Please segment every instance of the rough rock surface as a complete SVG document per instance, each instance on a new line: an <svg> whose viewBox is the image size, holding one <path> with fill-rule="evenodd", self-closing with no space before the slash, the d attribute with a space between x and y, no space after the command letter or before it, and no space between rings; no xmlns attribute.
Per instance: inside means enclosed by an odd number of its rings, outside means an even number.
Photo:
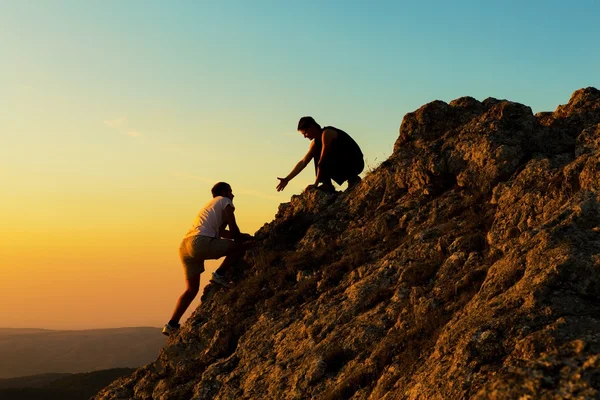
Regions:
<svg viewBox="0 0 600 400"><path fill-rule="evenodd" d="M559 106L555 112L533 115L529 107L506 100L461 98L449 103L434 101L405 116L391 157L370 173L353 190L333 195L310 190L281 205L275 219L256 233L261 245L249 253L233 277L237 288L227 291L209 285L204 294L204 301L175 337L171 338L157 360L100 392L96 399L433 399L600 398L600 90L588 88L575 91L567 105Z"/></svg>

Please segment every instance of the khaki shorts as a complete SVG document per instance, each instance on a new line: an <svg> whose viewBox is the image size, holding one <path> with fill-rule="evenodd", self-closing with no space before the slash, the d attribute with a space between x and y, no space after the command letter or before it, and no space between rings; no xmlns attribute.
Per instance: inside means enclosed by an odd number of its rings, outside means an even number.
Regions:
<svg viewBox="0 0 600 400"><path fill-rule="evenodd" d="M229 254L233 250L236 245L233 241L205 236L186 237L181 243L179 251L180 258L184 268L186 279L189 279L204 272L204 260L211 259L218 259Z"/></svg>

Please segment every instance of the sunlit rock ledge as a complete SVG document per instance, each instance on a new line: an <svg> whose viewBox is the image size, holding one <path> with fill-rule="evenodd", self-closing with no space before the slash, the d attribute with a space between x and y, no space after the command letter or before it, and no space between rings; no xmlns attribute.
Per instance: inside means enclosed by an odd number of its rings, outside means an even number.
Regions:
<svg viewBox="0 0 600 400"><path fill-rule="evenodd" d="M592 87L575 91L568 103L551 112L533 114L528 106L504 100L463 97L448 103L434 101L405 116L392 155L350 191L329 194L314 190L293 196L290 202L281 205L275 219L256 232L260 245L247 254L234 276L235 288L227 291L208 285L201 305L159 355L156 361L113 383L94 398L101 399L430 399L599 398L600 391L600 91Z"/></svg>

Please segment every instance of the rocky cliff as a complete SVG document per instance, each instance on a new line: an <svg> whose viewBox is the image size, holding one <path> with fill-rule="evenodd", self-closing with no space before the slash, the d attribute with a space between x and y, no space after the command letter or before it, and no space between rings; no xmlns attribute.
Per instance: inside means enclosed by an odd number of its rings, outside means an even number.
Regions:
<svg viewBox="0 0 600 400"><path fill-rule="evenodd" d="M391 157L364 178L360 185L343 193L306 192L281 205L275 219L257 232L260 246L250 251L232 278L237 287L228 291L208 286L201 306L161 352L157 360L100 392L96 399L411 399L600 398L600 90L588 88L576 91L568 103L551 112L534 115L529 107L513 102L489 98L481 102L467 96L448 103L435 101L405 116Z"/></svg>

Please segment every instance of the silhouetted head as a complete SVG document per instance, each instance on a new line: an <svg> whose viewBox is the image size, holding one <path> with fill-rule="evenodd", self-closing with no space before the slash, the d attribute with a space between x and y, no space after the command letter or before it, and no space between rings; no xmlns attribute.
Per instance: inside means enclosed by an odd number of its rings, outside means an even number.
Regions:
<svg viewBox="0 0 600 400"><path fill-rule="evenodd" d="M223 182L217 182L219 183L215 184L211 190L213 197L213 198L219 196L226 197L232 200L233 200L234 196L232 192L231 186L227 183Z"/></svg>
<svg viewBox="0 0 600 400"><path fill-rule="evenodd" d="M321 127L312 117L308 116L304 116L299 120L298 125L298 130L306 139L313 140L321 134Z"/></svg>

